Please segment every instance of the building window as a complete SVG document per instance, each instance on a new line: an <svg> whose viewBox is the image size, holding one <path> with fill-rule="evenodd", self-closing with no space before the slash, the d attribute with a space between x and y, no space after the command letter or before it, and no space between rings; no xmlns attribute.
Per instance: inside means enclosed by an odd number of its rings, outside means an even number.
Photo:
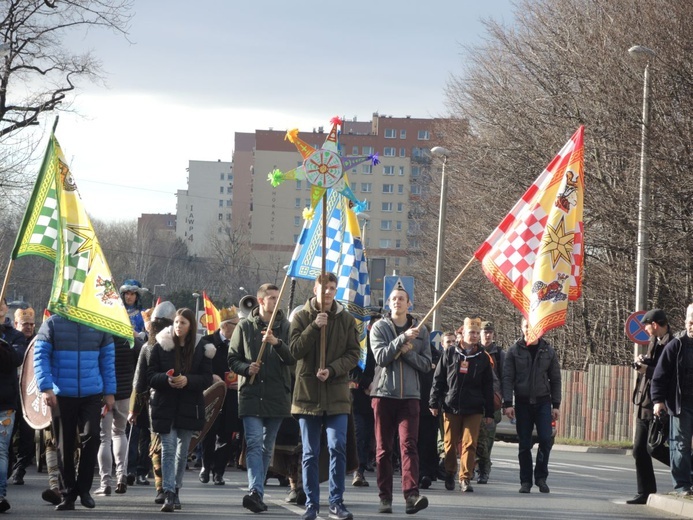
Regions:
<svg viewBox="0 0 693 520"><path fill-rule="evenodd" d="M219 207L223 207L224 203L224 201L223 200L219 200Z"/></svg>
<svg viewBox="0 0 693 520"><path fill-rule="evenodd" d="M381 211L384 212L392 212L393 208L393 203L391 202L382 202Z"/></svg>
<svg viewBox="0 0 693 520"><path fill-rule="evenodd" d="M404 166L400 166L399 169L399 175L402 176L404 175L405 170Z"/></svg>
<svg viewBox="0 0 693 520"><path fill-rule="evenodd" d="M408 240L410 249L419 249L419 240L416 238L409 238Z"/></svg>
<svg viewBox="0 0 693 520"><path fill-rule="evenodd" d="M421 168L418 166L412 166L411 169L411 173L412 177L416 178L420 176Z"/></svg>
<svg viewBox="0 0 693 520"><path fill-rule="evenodd" d="M301 206L301 198L299 197L300 198L295 198L295 206L296 208L300 208Z"/></svg>
<svg viewBox="0 0 693 520"><path fill-rule="evenodd" d="M220 193L223 194L224 192L224 188L222 185L220 188Z"/></svg>
<svg viewBox="0 0 693 520"><path fill-rule="evenodd" d="M299 216L295 216L294 219L294 226L298 227L299 226L301 225L300 218Z"/></svg>
<svg viewBox="0 0 693 520"><path fill-rule="evenodd" d="M233 189L232 186L228 186L227 189L227 194L228 194L232 193Z"/></svg>
<svg viewBox="0 0 693 520"><path fill-rule="evenodd" d="M392 229L392 221L390 220L381 220L381 224L380 229L386 231L388 231Z"/></svg>
<svg viewBox="0 0 693 520"><path fill-rule="evenodd" d="M226 202L226 207L231 207L232 205L232 200L230 199L229 198Z"/></svg>
<svg viewBox="0 0 693 520"><path fill-rule="evenodd" d="M396 249L400 249L401 247L401 241L400 239L396 239L395 242L395 247Z"/></svg>
<svg viewBox="0 0 693 520"><path fill-rule="evenodd" d="M225 175L226 174L222 173L220 175L220 180L224 181L223 180L225 179Z"/></svg>
<svg viewBox="0 0 693 520"><path fill-rule="evenodd" d="M366 202L366 211L370 211L371 209L371 202L372 201L368 200Z"/></svg>
<svg viewBox="0 0 693 520"><path fill-rule="evenodd" d="M385 147L384 150L383 155L388 157L392 157L396 156L396 148L392 147Z"/></svg>
<svg viewBox="0 0 693 520"><path fill-rule="evenodd" d="M394 193L394 184L384 184L383 186L382 193L386 194L393 193Z"/></svg>
<svg viewBox="0 0 693 520"><path fill-rule="evenodd" d="M302 188L302 181L300 180L296 180L296 188L297 190L301 190Z"/></svg>
<svg viewBox="0 0 693 520"><path fill-rule="evenodd" d="M405 147L401 147L399 153L400 157L406 157L406 149Z"/></svg>
<svg viewBox="0 0 693 520"><path fill-rule="evenodd" d="M417 139L420 140L429 140L430 138L430 134L428 130L419 130L418 132Z"/></svg>
<svg viewBox="0 0 693 520"><path fill-rule="evenodd" d="M232 179L233 181L233 175L232 173L228 173L227 176L227 180L231 181Z"/></svg>
<svg viewBox="0 0 693 520"><path fill-rule="evenodd" d="M395 171L395 167L393 166L384 166L383 169L383 174L387 176L391 176L394 175Z"/></svg>
<svg viewBox="0 0 693 520"><path fill-rule="evenodd" d="M359 153L359 147L357 146L353 146L352 149L352 155L358 155Z"/></svg>
<svg viewBox="0 0 693 520"><path fill-rule="evenodd" d="M306 198L305 201L305 207L310 207L311 203L311 199L310 198Z"/></svg>
<svg viewBox="0 0 693 520"><path fill-rule="evenodd" d="M402 184L398 184L398 192L399 194L403 194L404 192L404 185Z"/></svg>
<svg viewBox="0 0 693 520"><path fill-rule="evenodd" d="M362 149L363 155L370 155L374 153L374 151L373 147L369 146L363 146Z"/></svg>
<svg viewBox="0 0 693 520"><path fill-rule="evenodd" d="M412 185L411 186L411 194L414 195L421 195L421 186L414 184Z"/></svg>
<svg viewBox="0 0 693 520"><path fill-rule="evenodd" d="M372 165L370 164L365 164L367 165L362 165L362 173L365 174L372 174Z"/></svg>
<svg viewBox="0 0 693 520"><path fill-rule="evenodd" d="M218 220L221 221L223 220L223 215L224 214L220 213L218 215Z"/></svg>
<svg viewBox="0 0 693 520"><path fill-rule="evenodd" d="M372 183L361 183L361 192L364 193L371 193L372 191Z"/></svg>
<svg viewBox="0 0 693 520"><path fill-rule="evenodd" d="M299 236L298 234L294 234L293 239L294 243L298 242Z"/></svg>
<svg viewBox="0 0 693 520"><path fill-rule="evenodd" d="M397 135L397 131L394 129L385 129L384 132L384 137L388 139L395 139Z"/></svg>
<svg viewBox="0 0 693 520"><path fill-rule="evenodd" d="M406 139L406 130L400 130L400 139Z"/></svg>
<svg viewBox="0 0 693 520"><path fill-rule="evenodd" d="M231 221L231 213L227 213L226 215L226 219L227 221Z"/></svg>
<svg viewBox="0 0 693 520"><path fill-rule="evenodd" d="M379 247L382 248L391 248L391 239L380 239L379 242Z"/></svg>
<svg viewBox="0 0 693 520"><path fill-rule="evenodd" d="M402 229L402 221L398 221L400 220L396 221L396 230L401 231Z"/></svg>
<svg viewBox="0 0 693 520"><path fill-rule="evenodd" d="M397 205L397 212L403 212L404 203L400 202L398 202Z"/></svg>

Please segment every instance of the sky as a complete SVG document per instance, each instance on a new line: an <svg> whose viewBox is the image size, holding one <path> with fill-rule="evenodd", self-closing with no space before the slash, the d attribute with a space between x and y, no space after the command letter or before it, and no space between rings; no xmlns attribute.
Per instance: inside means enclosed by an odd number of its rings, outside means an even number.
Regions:
<svg viewBox="0 0 693 520"><path fill-rule="evenodd" d="M278 130L327 126L335 114L368 122L374 112L397 117L437 117L446 116L444 88L451 75L463 73L465 45L483 45L485 29L480 20L491 18L511 26L514 8L511 0L432 0L425 2L406 0L351 0L347 2L264 0L247 1L213 0L136 0L128 39L105 31L70 37L69 44L75 51L93 50L107 73L106 84L81 83L72 107L76 113L61 114L56 133L90 215L104 221L134 220L142 213L176 213L176 190L186 189L188 160L232 161L234 133L272 128Z"/></svg>

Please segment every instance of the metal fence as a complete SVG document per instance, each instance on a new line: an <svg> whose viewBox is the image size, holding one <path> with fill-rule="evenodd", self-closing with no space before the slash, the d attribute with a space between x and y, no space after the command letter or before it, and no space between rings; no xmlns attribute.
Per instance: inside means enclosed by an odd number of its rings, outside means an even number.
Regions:
<svg viewBox="0 0 693 520"><path fill-rule="evenodd" d="M562 384L562 401L559 420L557 424L557 436L592 441L631 441L633 432L632 425L633 410L632 393L634 382L634 372L630 366L589 365L587 371L577 371L561 370Z"/></svg>

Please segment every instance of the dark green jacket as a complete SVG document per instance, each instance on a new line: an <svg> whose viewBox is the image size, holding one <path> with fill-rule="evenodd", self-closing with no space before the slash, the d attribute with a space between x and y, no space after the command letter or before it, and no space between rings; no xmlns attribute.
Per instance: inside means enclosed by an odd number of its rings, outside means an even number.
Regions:
<svg viewBox="0 0 693 520"><path fill-rule="evenodd" d="M315 298L311 298L295 316L291 324L291 353L297 361L295 385L291 410L293 414L321 415L325 413L329 415L349 414L351 410L349 383L349 371L357 365L360 354L360 347L355 320L343 306L335 301L328 313L328 320L326 336L326 364L331 376L323 383L317 377L320 360L320 346L321 330L312 324L319 312L315 306Z"/></svg>
<svg viewBox="0 0 693 520"><path fill-rule="evenodd" d="M230 340L228 357L229 367L239 375L238 397L239 401L239 417L247 416L264 417L289 417L291 402L291 374L289 366L295 364L288 347L289 329L290 325L282 311L278 309L272 329L273 333L281 342L275 347L267 343L263 354L261 368L251 386L248 371L250 364L257 360L262 343L263 332L268 327L259 317L259 308L255 307L248 318L241 320L235 329Z"/></svg>

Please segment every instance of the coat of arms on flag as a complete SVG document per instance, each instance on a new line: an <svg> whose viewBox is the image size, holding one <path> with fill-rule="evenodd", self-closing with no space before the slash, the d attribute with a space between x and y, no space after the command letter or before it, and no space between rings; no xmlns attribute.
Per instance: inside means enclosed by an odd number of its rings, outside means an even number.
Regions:
<svg viewBox="0 0 693 520"><path fill-rule="evenodd" d="M568 301L580 297L583 268L584 243L583 230L584 158L583 136L584 128L581 126L498 226L474 254L481 263L485 274L527 318L529 324L528 343L532 342L549 330L565 323Z"/></svg>

